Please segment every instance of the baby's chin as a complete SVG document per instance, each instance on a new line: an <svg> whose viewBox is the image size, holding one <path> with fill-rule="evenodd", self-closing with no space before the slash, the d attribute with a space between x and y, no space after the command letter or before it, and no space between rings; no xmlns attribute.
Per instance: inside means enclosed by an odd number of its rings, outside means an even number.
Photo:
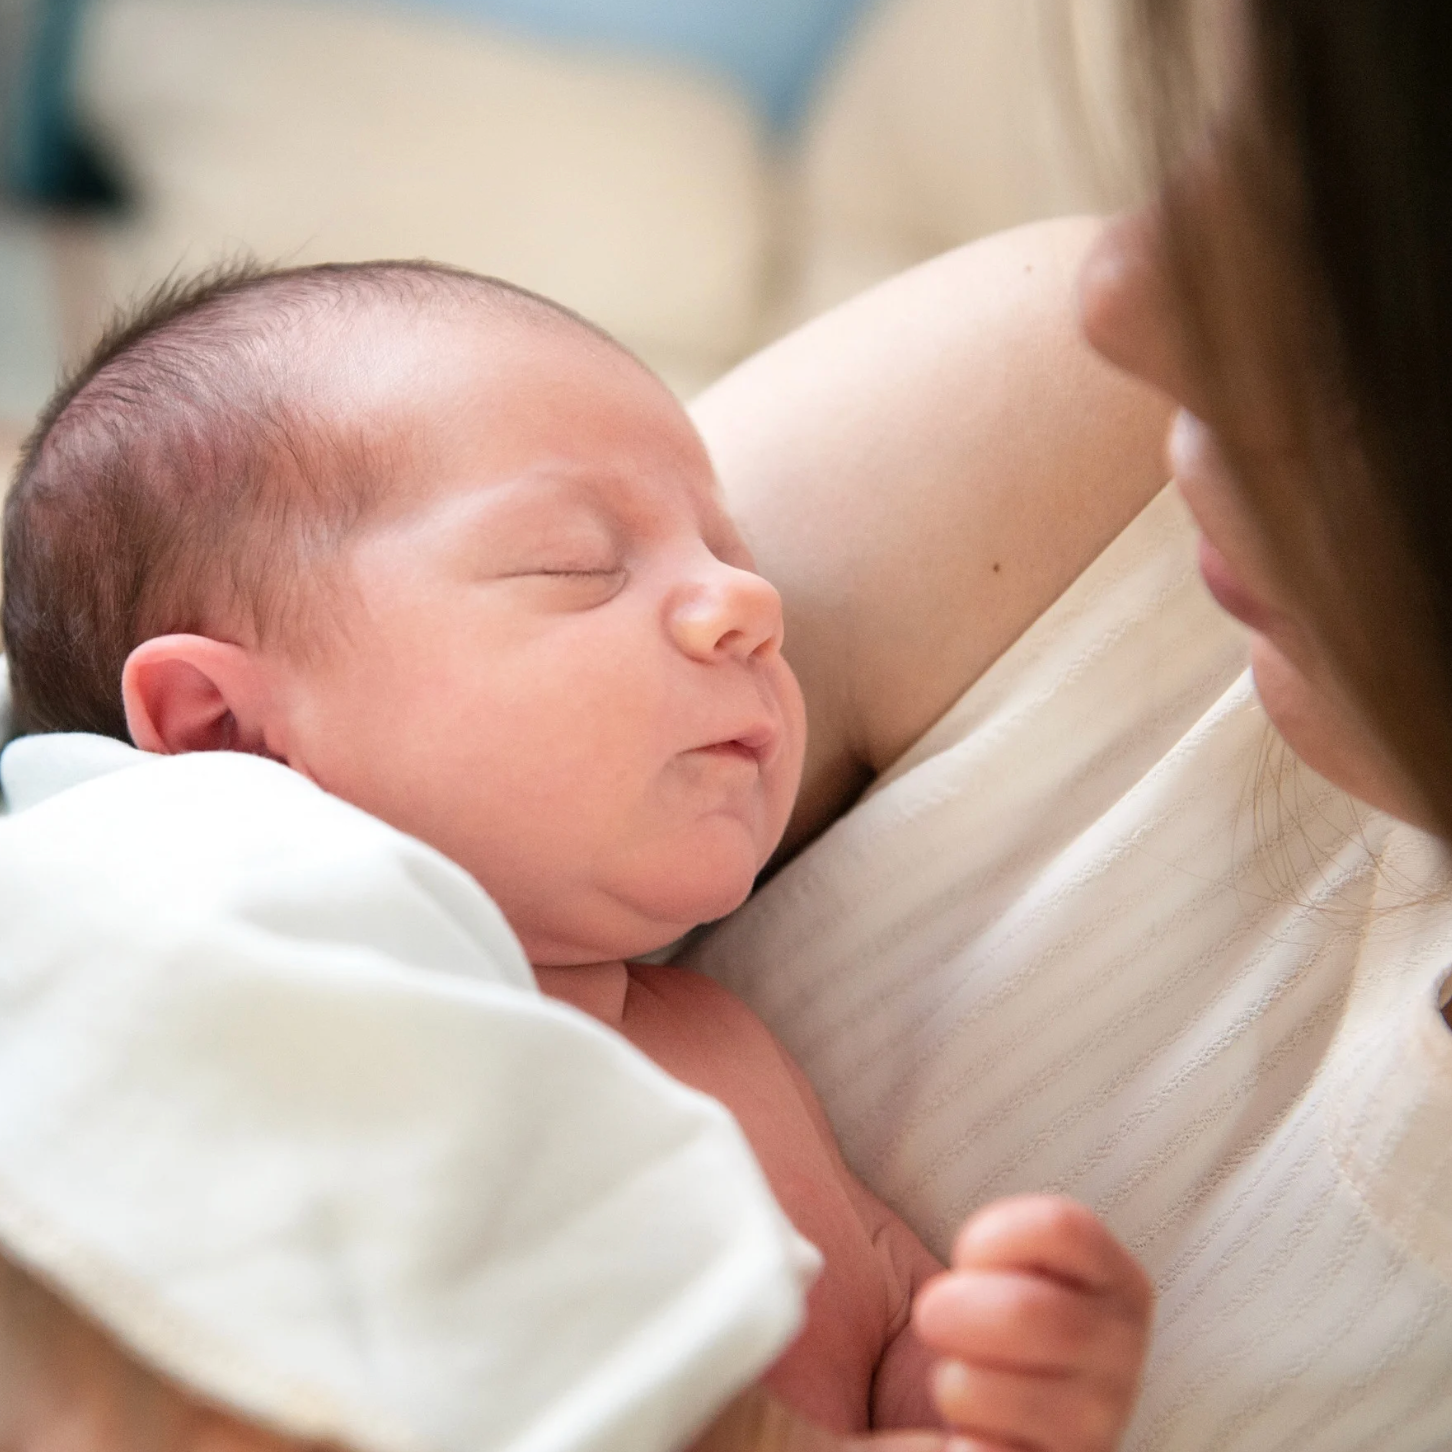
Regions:
<svg viewBox="0 0 1452 1452"><path fill-rule="evenodd" d="M665 879L637 898L637 906L643 915L660 922L683 925L669 941L696 927L724 917L742 905L751 894L758 873L770 854L770 848L763 850L744 835L727 850L701 851L698 856L675 858Z"/></svg>
<svg viewBox="0 0 1452 1452"><path fill-rule="evenodd" d="M756 867L754 855L747 865L734 865L728 870L689 873L690 881L681 881L682 873L673 874L674 881L659 884L633 883L601 891L591 911L575 914L571 922L544 926L537 933L515 927L532 963L540 966L561 967L650 956L674 944L697 927L727 916L748 898L754 882Z"/></svg>

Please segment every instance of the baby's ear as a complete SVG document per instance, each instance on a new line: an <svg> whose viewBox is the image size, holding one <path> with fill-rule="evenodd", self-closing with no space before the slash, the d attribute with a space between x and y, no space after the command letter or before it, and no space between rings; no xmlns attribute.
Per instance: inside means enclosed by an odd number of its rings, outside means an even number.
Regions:
<svg viewBox="0 0 1452 1452"><path fill-rule="evenodd" d="M161 754L224 750L269 755L267 710L261 663L254 653L241 646L191 634L174 634L152 638L132 650L123 669L122 690L128 728L136 747Z"/></svg>

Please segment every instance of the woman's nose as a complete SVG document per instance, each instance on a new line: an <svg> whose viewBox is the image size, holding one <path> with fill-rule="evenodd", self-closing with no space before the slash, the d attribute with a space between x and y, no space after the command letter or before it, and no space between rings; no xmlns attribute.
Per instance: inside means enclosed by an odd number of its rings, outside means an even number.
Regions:
<svg viewBox="0 0 1452 1452"><path fill-rule="evenodd" d="M746 659L780 650L783 632L781 599L776 589L758 574L713 560L710 566L691 582L678 588L669 604L668 625L677 646L691 658L706 662L729 658Z"/></svg>
<svg viewBox="0 0 1452 1452"><path fill-rule="evenodd" d="M1078 285L1081 327L1089 343L1109 361L1180 402L1189 404L1184 342L1164 246L1161 217L1157 207L1147 207L1109 220L1081 266Z"/></svg>

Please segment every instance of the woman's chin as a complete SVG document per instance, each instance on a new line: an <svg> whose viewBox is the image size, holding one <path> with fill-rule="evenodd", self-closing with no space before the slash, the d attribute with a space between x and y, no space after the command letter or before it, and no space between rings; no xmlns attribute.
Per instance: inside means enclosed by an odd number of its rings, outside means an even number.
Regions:
<svg viewBox="0 0 1452 1452"><path fill-rule="evenodd" d="M1318 688L1263 635L1252 639L1251 658L1257 693L1268 718L1287 745L1306 765L1354 797L1415 825L1424 825L1424 814L1409 783L1339 691Z"/></svg>

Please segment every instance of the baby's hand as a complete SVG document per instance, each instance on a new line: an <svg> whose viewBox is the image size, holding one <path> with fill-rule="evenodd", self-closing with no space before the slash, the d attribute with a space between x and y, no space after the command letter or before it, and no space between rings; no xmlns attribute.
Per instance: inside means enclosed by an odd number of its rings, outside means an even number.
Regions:
<svg viewBox="0 0 1452 1452"><path fill-rule="evenodd" d="M927 1348L945 1358L935 1367L932 1391L941 1416L975 1452L1105 1452L1115 1448L1133 1409L1151 1322L1153 1289L1144 1271L1087 1209L1063 1197L1023 1196L995 1203L970 1219L958 1234L949 1270L927 1282L916 1298L912 1321Z"/></svg>

